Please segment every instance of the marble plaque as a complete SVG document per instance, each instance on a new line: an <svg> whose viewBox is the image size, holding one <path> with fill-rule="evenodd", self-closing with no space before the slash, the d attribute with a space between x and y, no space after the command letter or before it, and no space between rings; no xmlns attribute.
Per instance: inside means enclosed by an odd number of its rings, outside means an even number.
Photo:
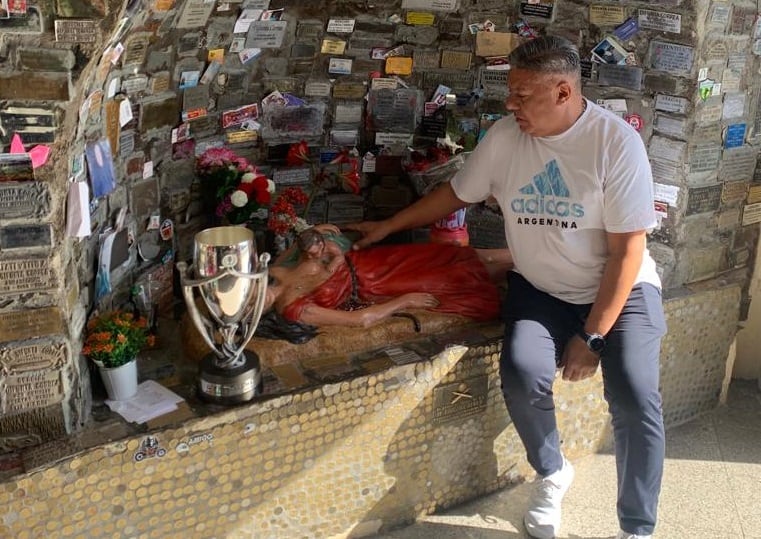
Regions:
<svg viewBox="0 0 761 539"><path fill-rule="evenodd" d="M704 101L700 102L696 107L696 123L700 125L707 124L715 124L721 120L723 101L721 96L713 96Z"/></svg>
<svg viewBox="0 0 761 539"><path fill-rule="evenodd" d="M332 88L330 82L326 81L309 81L305 84L304 95L308 97L330 97Z"/></svg>
<svg viewBox="0 0 761 539"><path fill-rule="evenodd" d="M687 119L683 117L677 117L664 114L656 113L654 124L655 129L661 133L673 136L677 138L684 139L686 135Z"/></svg>
<svg viewBox="0 0 761 539"><path fill-rule="evenodd" d="M638 23L640 28L662 32L681 34L681 14L643 9L638 9Z"/></svg>
<svg viewBox="0 0 761 539"><path fill-rule="evenodd" d="M309 167L290 167L288 168L278 168L273 171L272 179L276 186L281 187L296 185L303 185L311 183L311 171Z"/></svg>
<svg viewBox="0 0 761 539"><path fill-rule="evenodd" d="M468 92L473 89L474 81L473 73L469 71L445 71L428 71L423 74L423 86L427 88L436 88L440 84L449 87L455 92Z"/></svg>
<svg viewBox="0 0 761 539"><path fill-rule="evenodd" d="M6 225L0 228L0 252L11 251L17 249L48 248L52 247L52 228L50 224L28 224L24 225Z"/></svg>
<svg viewBox="0 0 761 539"><path fill-rule="evenodd" d="M152 34L145 32L132 34L126 43L124 52L122 58L122 65L126 67L130 66L136 68L142 66L146 56L150 38Z"/></svg>
<svg viewBox="0 0 761 539"><path fill-rule="evenodd" d="M3 413L9 415L17 414L26 411L46 407L62 401L63 397L63 385L60 369L51 371L41 371L15 376L7 376L5 382L3 404Z"/></svg>
<svg viewBox="0 0 761 539"><path fill-rule="evenodd" d="M641 67L633 66L606 64L600 64L598 67L598 83L603 86L614 86L628 89L638 91L642 90L642 79L643 71Z"/></svg>
<svg viewBox="0 0 761 539"><path fill-rule="evenodd" d="M691 188L689 188L688 193L686 215L692 215L696 214L714 212L718 210L721 200L721 195L723 187L721 184L707 186Z"/></svg>
<svg viewBox="0 0 761 539"><path fill-rule="evenodd" d="M536 18L548 21L552 19L554 8L554 2L531 0L521 0L519 7L519 14L524 17Z"/></svg>
<svg viewBox="0 0 761 539"><path fill-rule="evenodd" d="M689 106L689 102L686 98L662 94L658 94L655 98L655 109L659 111L681 114L686 114Z"/></svg>
<svg viewBox="0 0 761 539"><path fill-rule="evenodd" d="M488 378L485 374L456 382L437 386L433 391L433 424L440 424L463 419L484 413L487 407L488 387Z"/></svg>
<svg viewBox="0 0 761 539"><path fill-rule="evenodd" d="M200 28L205 26L215 6L215 2L206 0L187 0L184 5L178 19L175 24L175 28L180 29Z"/></svg>
<svg viewBox="0 0 761 539"><path fill-rule="evenodd" d="M734 209L729 209L721 211L717 216L717 226L719 230L724 230L733 228L737 226L740 221L741 211L738 207Z"/></svg>
<svg viewBox="0 0 761 539"><path fill-rule="evenodd" d="M47 184L42 182L0 182L0 219L8 219L23 218L38 219L48 215L50 211L50 195Z"/></svg>
<svg viewBox="0 0 761 539"><path fill-rule="evenodd" d="M253 21L250 26L246 37L245 48L275 49L280 48L283 42L287 27L287 21Z"/></svg>
<svg viewBox="0 0 761 539"><path fill-rule="evenodd" d="M674 75L689 75L692 68L694 56L694 48L687 46L674 43L669 43L658 41L651 41L649 51L649 67L659 70L668 72Z"/></svg>
<svg viewBox="0 0 761 539"><path fill-rule="evenodd" d="M45 308L32 309L0 313L0 342L23 340L64 333L63 315L60 309L56 307L47 307Z"/></svg>
<svg viewBox="0 0 761 539"><path fill-rule="evenodd" d="M95 20L85 19L58 19L54 21L54 28L56 41L60 42L83 43L91 43L96 41L97 37L97 26Z"/></svg>
<svg viewBox="0 0 761 539"><path fill-rule="evenodd" d="M480 77L481 86L487 96L496 97L506 97L508 94L507 77L508 79L508 71L504 70L489 70L485 68L481 68Z"/></svg>
<svg viewBox="0 0 761 539"><path fill-rule="evenodd" d="M752 179L758 155L758 149L751 147L748 148L739 148L723 152L721 164L719 172L719 179L724 181Z"/></svg>
<svg viewBox="0 0 761 539"><path fill-rule="evenodd" d="M681 164L651 157L650 160L653 178L654 181L659 182L670 182L679 177L681 172Z"/></svg>
<svg viewBox="0 0 761 539"><path fill-rule="evenodd" d="M19 346L8 346L0 347L0 365L5 372L14 375L20 375L36 371L60 369L64 366L67 358L67 349L64 343L58 342L50 343L35 343L31 344L25 343Z"/></svg>
<svg viewBox="0 0 761 539"><path fill-rule="evenodd" d="M651 158L660 159L673 163L681 163L686 149L686 143L681 141L676 141L660 136L653 136L649 144L648 153Z"/></svg>
<svg viewBox="0 0 761 539"><path fill-rule="evenodd" d="M690 159L689 163L690 167L690 173L705 172L714 171L718 169L722 149L719 144L705 144L690 147Z"/></svg>

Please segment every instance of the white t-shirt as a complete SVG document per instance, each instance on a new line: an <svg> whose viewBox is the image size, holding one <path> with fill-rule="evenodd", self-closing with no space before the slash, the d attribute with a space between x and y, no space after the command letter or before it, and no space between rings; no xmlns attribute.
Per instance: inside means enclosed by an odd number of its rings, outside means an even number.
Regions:
<svg viewBox="0 0 761 539"><path fill-rule="evenodd" d="M586 110L570 129L559 135L544 137L533 137L521 132L512 115L495 123L451 182L455 194L463 201L475 203L494 195L504 214L507 243L515 262L515 269L537 288L565 301L576 304L593 303L607 258L606 232L621 233L650 229L657 224L654 210L652 174L645 147L638 133L618 116L588 101ZM654 262L646 249L636 281L661 286Z"/></svg>

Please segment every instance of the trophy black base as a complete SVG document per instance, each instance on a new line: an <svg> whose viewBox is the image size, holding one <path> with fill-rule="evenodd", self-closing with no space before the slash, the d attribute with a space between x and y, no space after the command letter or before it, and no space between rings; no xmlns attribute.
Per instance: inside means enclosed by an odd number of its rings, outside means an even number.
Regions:
<svg viewBox="0 0 761 539"><path fill-rule="evenodd" d="M217 364L217 356L212 353L204 357L200 364L198 390L200 398L208 402L219 404L237 404L247 402L262 393L263 384L260 367L260 361L257 353L245 350L243 354L245 361L239 366L232 368L220 368Z"/></svg>

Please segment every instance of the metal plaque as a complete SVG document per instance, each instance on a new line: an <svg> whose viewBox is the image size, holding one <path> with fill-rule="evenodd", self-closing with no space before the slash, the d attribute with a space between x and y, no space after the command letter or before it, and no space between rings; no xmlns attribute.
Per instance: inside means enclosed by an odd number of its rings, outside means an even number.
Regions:
<svg viewBox="0 0 761 539"><path fill-rule="evenodd" d="M0 293L9 294L20 294L33 291L49 291L55 289L57 285L56 277L47 258L26 258L20 259L0 260Z"/></svg>
<svg viewBox="0 0 761 539"><path fill-rule="evenodd" d="M435 387L433 393L433 424L439 424L467 418L476 415L481 414L486 410L488 393L488 378L485 374L456 382Z"/></svg>
<svg viewBox="0 0 761 539"><path fill-rule="evenodd" d="M67 354L67 349L64 343L60 342L44 343L25 344L18 346L6 346L0 348L0 362L1 370L12 375L20 375L36 371L60 369L66 364Z"/></svg>
<svg viewBox="0 0 761 539"><path fill-rule="evenodd" d="M345 80L347 81L337 81L333 87L333 99L363 99L367 92L367 84L363 81Z"/></svg>
<svg viewBox="0 0 761 539"><path fill-rule="evenodd" d="M591 4L589 7L589 23L599 26L616 26L624 22L625 18L625 11L623 6L618 6L602 4Z"/></svg>
<svg viewBox="0 0 761 539"><path fill-rule="evenodd" d="M598 83L603 86L614 86L639 91L642 89L642 82L643 68L636 66L619 65L609 64L600 64L598 67Z"/></svg>
<svg viewBox="0 0 761 539"><path fill-rule="evenodd" d="M718 210L721 200L721 195L723 187L721 184L698 187L688 189L688 197L686 215L691 215L712 212Z"/></svg>
<svg viewBox="0 0 761 539"><path fill-rule="evenodd" d="M553 15L554 7L554 2L539 1L533 0L521 0L519 9L519 13L524 17L531 17L546 20L551 20Z"/></svg>
<svg viewBox="0 0 761 539"><path fill-rule="evenodd" d="M10 251L16 249L48 248L52 247L52 228L50 224L30 224L26 225L7 225L0 228L0 252Z"/></svg>
<svg viewBox="0 0 761 539"><path fill-rule="evenodd" d="M0 219L11 219L24 217L34 219L45 217L49 214L51 200L47 184L43 182L0 182Z"/></svg>
<svg viewBox="0 0 761 539"><path fill-rule="evenodd" d="M96 41L97 37L97 26L95 20L85 19L58 19L54 21L55 39L59 42L86 43L91 43Z"/></svg>
<svg viewBox="0 0 761 539"><path fill-rule="evenodd" d="M439 50L423 49L416 49L413 53L413 65L415 70L430 69L438 69L441 61L441 54Z"/></svg>
<svg viewBox="0 0 761 539"><path fill-rule="evenodd" d="M692 68L694 57L694 48L689 46L682 45L657 41L651 41L649 51L649 67L659 70L668 72L674 75L689 75Z"/></svg>
<svg viewBox="0 0 761 539"><path fill-rule="evenodd" d="M470 51L448 50L444 50L441 54L441 68L446 69L455 69L466 70L470 69L473 56Z"/></svg>
<svg viewBox="0 0 761 539"><path fill-rule="evenodd" d="M47 307L46 308L32 309L0 313L0 342L23 340L64 333L63 314L58 307Z"/></svg>

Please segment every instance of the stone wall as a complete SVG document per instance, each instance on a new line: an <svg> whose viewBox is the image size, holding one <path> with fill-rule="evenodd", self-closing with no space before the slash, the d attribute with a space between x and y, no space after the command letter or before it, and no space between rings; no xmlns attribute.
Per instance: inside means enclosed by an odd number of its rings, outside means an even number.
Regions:
<svg viewBox="0 0 761 539"><path fill-rule="evenodd" d="M262 166L273 178L283 180L283 145L306 137L315 155L330 156L338 145L355 143L363 162L363 210L371 218L395 211L415 197L419 185L403 176L400 165L409 142L421 149L445 133L470 148L489 117L503 111L505 73L491 57L507 53L517 40L510 32L546 31L572 38L587 59L605 36L617 35L617 44L596 48L602 59L607 51L624 59L622 64L584 63L584 94L625 115L649 146L662 220L650 243L667 289L740 269L741 280L755 247L760 186L755 174L759 128L758 40L755 2L691 1L608 3L560 0L553 2L478 0L314 1L260 1L140 0L127 2L33 1L0 21L0 139L6 152L13 133L20 133L28 151L35 143L52 145L49 163L34 171L34 181L0 181L0 360L4 366L0 378L0 451L32 445L76 429L88 415L89 387L80 349L85 316L96 305L95 280L100 233L114 224L119 209L128 208L121 263L111 273L112 292L100 300L105 305L122 303L134 281L150 272L158 273L169 290L172 255L186 258L193 233L206 225L194 179L194 157L206 148L225 144ZM92 234L80 240L65 235L65 197L70 182L93 181L87 167L106 149L112 153L116 188L90 204ZM265 113L261 101L275 90L301 98L318 113L307 127L278 127L279 115ZM355 200L334 192L314 208L313 220L355 220ZM479 208L470 215L474 244L498 243L499 215ZM423 117L423 106L440 83L452 90L444 116ZM223 127L223 114L247 105L256 105L259 125ZM242 7L274 10L269 19L234 33ZM151 215L173 221L175 238L165 242L149 227ZM172 132L187 122L190 139L172 144Z"/></svg>

